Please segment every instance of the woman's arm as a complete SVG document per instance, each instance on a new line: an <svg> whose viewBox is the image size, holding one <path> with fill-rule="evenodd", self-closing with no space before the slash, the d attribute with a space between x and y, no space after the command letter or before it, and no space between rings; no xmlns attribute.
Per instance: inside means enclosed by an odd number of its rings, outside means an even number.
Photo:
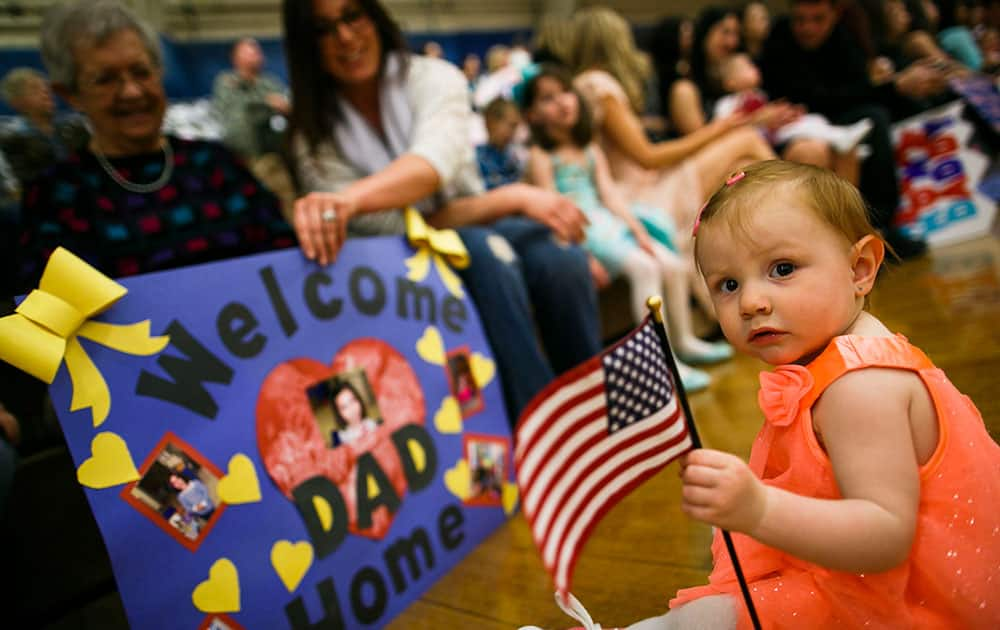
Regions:
<svg viewBox="0 0 1000 630"><path fill-rule="evenodd" d="M416 154L408 153L399 157L382 170L357 180L343 189L342 194L350 197L354 200L357 212L374 212L404 207L433 194L441 187L442 181L440 174L428 160Z"/></svg>
<svg viewBox="0 0 1000 630"><path fill-rule="evenodd" d="M914 375L897 370L867 369L846 374L829 387L813 408L813 425L819 429L843 498L834 500L807 497L762 484L738 457L716 451L694 451L687 456L682 474L684 510L694 518L747 534L768 545L827 568L858 573L886 571L898 565L907 557L915 533L920 484L909 414Z"/></svg>
<svg viewBox="0 0 1000 630"><path fill-rule="evenodd" d="M668 102L670 118L674 126L681 135L685 136L705 126L706 120L701 97L700 90L694 82L688 79L679 79L673 83L669 91Z"/></svg>
<svg viewBox="0 0 1000 630"><path fill-rule="evenodd" d="M572 242L583 241L583 230L588 220L571 200L555 192L524 183L515 183L499 187L483 194L455 199L438 211L428 217L428 222L435 227L452 228L475 224L490 223L505 216L520 214L548 226L561 239Z"/></svg>
<svg viewBox="0 0 1000 630"><path fill-rule="evenodd" d="M627 105L611 95L604 97L602 104L605 112L603 131L608 137L612 138L622 151L645 168L661 168L675 164L687 158L712 141L734 128L746 123L745 117L729 117L711 122L690 134L678 139L655 143L650 142L644 132L638 118Z"/></svg>

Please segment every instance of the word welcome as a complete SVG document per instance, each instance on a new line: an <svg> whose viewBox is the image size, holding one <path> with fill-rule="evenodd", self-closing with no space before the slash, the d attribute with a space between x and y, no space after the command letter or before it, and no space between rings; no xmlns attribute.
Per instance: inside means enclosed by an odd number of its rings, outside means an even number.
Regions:
<svg viewBox="0 0 1000 630"><path fill-rule="evenodd" d="M215 419L220 407L205 387L205 383L232 384L234 369L201 343L177 320L173 320L164 331L171 339L171 346L186 358L161 353L156 363L173 379L169 380L145 370L141 370L135 389L136 394L162 400L185 408L208 419ZM391 295L385 281L373 268L361 265L354 268L348 273L347 286L350 303L361 315L372 317L380 315L393 300L397 317L436 324L439 318L445 328L460 334L469 316L464 302L447 293L438 303L432 290L400 275L394 279L395 296ZM260 330L260 321L256 313L243 303L234 301L222 307L216 316L216 328L220 341L235 358L247 360L258 356L268 344L268 336ZM320 321L333 321L344 311L344 298L333 291L334 279L324 271L315 271L304 278L301 289L304 303L311 316ZM272 311L285 337L289 339L299 331L299 323L271 266L265 266L257 271Z"/></svg>

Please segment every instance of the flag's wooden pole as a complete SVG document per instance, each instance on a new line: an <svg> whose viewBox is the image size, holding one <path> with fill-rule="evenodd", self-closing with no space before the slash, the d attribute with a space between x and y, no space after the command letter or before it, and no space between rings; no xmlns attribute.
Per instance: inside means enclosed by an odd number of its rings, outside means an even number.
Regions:
<svg viewBox="0 0 1000 630"><path fill-rule="evenodd" d="M657 334L666 357L667 363L676 383L676 391L685 416L693 448L703 448L679 373L669 342L664 324L662 312L662 299L658 296L652 296L647 299L647 305ZM729 531L722 529L721 531L737 577L754 629L760 630L761 626Z"/></svg>

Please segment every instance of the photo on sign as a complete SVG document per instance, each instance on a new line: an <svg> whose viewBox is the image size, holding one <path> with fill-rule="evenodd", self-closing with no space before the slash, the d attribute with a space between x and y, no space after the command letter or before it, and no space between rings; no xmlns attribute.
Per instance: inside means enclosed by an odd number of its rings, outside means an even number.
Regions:
<svg viewBox="0 0 1000 630"><path fill-rule="evenodd" d="M244 630L243 626L239 624L227 615L214 613L207 616L198 627L198 630Z"/></svg>
<svg viewBox="0 0 1000 630"><path fill-rule="evenodd" d="M467 462L470 475L469 494L464 503L471 505L481 505L498 506L502 505L503 484L507 477L508 467L509 440L496 436L465 434L463 438L464 455Z"/></svg>
<svg viewBox="0 0 1000 630"><path fill-rule="evenodd" d="M461 415L463 419L481 411L485 407L482 393L475 380L471 366L471 355L468 347L462 347L451 351L447 354L446 367L449 385L452 395L458 403Z"/></svg>
<svg viewBox="0 0 1000 630"><path fill-rule="evenodd" d="M372 441L382 423L382 417L376 401L374 392L362 367L339 373L308 388L307 393L317 425L328 448L336 448L345 444L353 444L362 446Z"/></svg>
<svg viewBox="0 0 1000 630"><path fill-rule="evenodd" d="M224 473L189 445L173 434L167 433L139 469L140 479L126 486L121 497L155 524L192 551L196 550L219 518L225 507L219 499L217 486Z"/></svg>

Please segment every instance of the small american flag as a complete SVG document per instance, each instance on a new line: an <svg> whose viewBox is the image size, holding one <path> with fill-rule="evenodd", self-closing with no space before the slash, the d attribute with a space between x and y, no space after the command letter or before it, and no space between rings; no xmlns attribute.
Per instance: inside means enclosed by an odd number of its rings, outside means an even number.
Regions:
<svg viewBox="0 0 1000 630"><path fill-rule="evenodd" d="M532 529L534 540L560 594L569 592L573 569L579 552L593 528L610 508L646 479L692 448L692 441L678 396L676 379L650 316L637 329L605 352L580 365L541 391L522 413L516 429L515 459L524 512Z"/></svg>

